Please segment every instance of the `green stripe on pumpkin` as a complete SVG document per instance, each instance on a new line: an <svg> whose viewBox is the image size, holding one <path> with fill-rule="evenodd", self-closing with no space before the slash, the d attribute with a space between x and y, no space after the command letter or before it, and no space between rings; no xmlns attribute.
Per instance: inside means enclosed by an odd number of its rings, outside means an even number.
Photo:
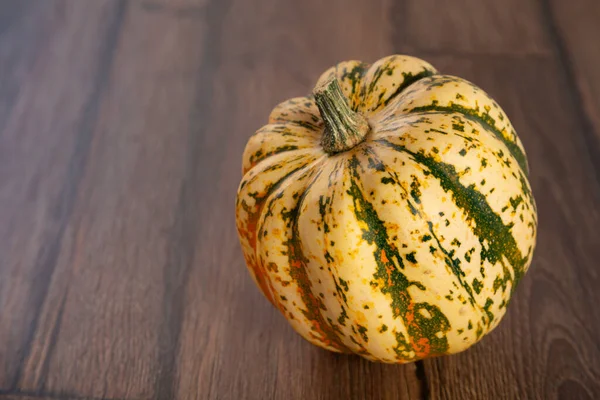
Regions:
<svg viewBox="0 0 600 400"><path fill-rule="evenodd" d="M361 63L356 65L351 69L344 67L340 74L338 70L338 74L340 82L350 81L352 88L350 96L350 100L354 99L355 96L360 88L360 83L363 78L365 72L369 65L365 63ZM354 112L358 110L358 104L350 104Z"/></svg>
<svg viewBox="0 0 600 400"><path fill-rule="evenodd" d="M379 217L372 204L366 199L361 190L358 183L361 179L359 171L360 163L355 156L349 160L350 186L347 192L353 199L355 217L366 224L367 229L363 229L362 238L375 247L374 256L377 266L371 285L375 287L379 286L382 293L390 296L393 315L402 319L409 335L408 340L401 334L397 335L397 355L407 361L413 358L406 357L406 352L414 351L414 358L444 354L448 349L448 343L445 333L451 328L447 318L438 307L427 303L414 303L408 291L409 287L414 285L422 290L427 290L420 282L408 280L406 276L398 270L392 259L398 260L398 266L403 267L402 259L398 251L389 244L389 237L384 223ZM426 317L419 311L426 309L431 317ZM436 335L442 332L441 338Z"/></svg>
<svg viewBox="0 0 600 400"><path fill-rule="evenodd" d="M312 290L312 284L308 275L307 269L309 260L304 254L301 245L298 223L303 202L315 181L319 177L320 172L309 171L306 175L310 174L312 178L311 182L301 191L297 193L298 199L295 207L288 211L283 211L281 217L288 222L291 232L289 240L284 243L287 247L287 253L289 260L291 278L297 284L299 293L306 308L301 311L304 315L312 324L311 335L316 339L343 352L349 352L349 350L338 337L340 329L331 322L326 320L322 315L321 310L327 310L321 298L314 294Z"/></svg>
<svg viewBox="0 0 600 400"><path fill-rule="evenodd" d="M528 176L529 172L527 161L525 154L517 144L515 141L508 140L502 133L502 131L495 126L495 119L486 113L478 113L477 110L456 104L452 104L448 106L441 106L435 100L432 104L425 106L421 106L410 109L410 113L428 112L433 111L449 113L454 112L460 113L466 118L480 124L490 132L497 138L502 141L515 159L526 176Z"/></svg>
<svg viewBox="0 0 600 400"><path fill-rule="evenodd" d="M474 189L474 184L466 187L460 183L459 175L453 165L437 161L433 158L426 155L421 151L414 152L401 145L394 144L384 139L376 140L376 142L393 149L410 155L417 162L426 167L433 176L437 178L445 192L451 192L455 204L464 211L467 218L475 223L471 225L474 234L478 236L482 247L482 260L488 260L492 265L502 260L502 256L506 257L513 269L515 285L520 280L524 273L524 269L527 262L527 257L523 257L511 232L511 226L503 223L501 217L492 210L483 194ZM487 249L483 241L487 241Z"/></svg>
<svg viewBox="0 0 600 400"><path fill-rule="evenodd" d="M254 153L250 155L249 160L252 167L253 167L261 161L273 155L300 149L298 145L287 144L273 149L267 152L263 152L263 148L260 148Z"/></svg>
<svg viewBox="0 0 600 400"><path fill-rule="evenodd" d="M457 278L460 284L465 290L469 296L469 301L472 306L475 306L476 302L471 288L467 282L462 278L466 276L464 272L460 266L460 260L454 257L454 250L451 250L450 252L443 247L438 237L434 232L433 225L431 221L427 221L429 231L435 240L439 248L444 255L444 259L446 264Z"/></svg>
<svg viewBox="0 0 600 400"><path fill-rule="evenodd" d="M411 85L420 80L427 77L434 75L436 71L429 70L424 68L423 71L416 74L408 73L403 72L402 74L404 79L398 87L383 103L384 106L387 106L390 102L407 88Z"/></svg>
<svg viewBox="0 0 600 400"><path fill-rule="evenodd" d="M390 171L383 161L377 155L372 149L367 149L370 156L369 162L379 167L379 171L386 171L390 178L383 178L399 187L407 195L406 202L411 214L415 215L427 223L429 231L432 236L427 235L428 239L423 241L429 240L433 237L437 243L439 248L444 255L445 263L457 278L461 285L469 295L469 300L471 305L475 306L475 300L470 286L463 279L465 274L460 267L460 260L454 258L453 251L449 252L443 247L433 229L433 224L429 221L425 221L421 212L419 209L422 209L420 198L419 184L416 176L412 175L412 179L410 195L416 201L418 208L412 204L408 197L409 193L408 189L401 184L396 174Z"/></svg>
<svg viewBox="0 0 600 400"><path fill-rule="evenodd" d="M247 213L245 232L251 247L255 252L258 236L262 233L258 231L259 224L264 208L270 197L285 181L315 161L315 157L308 157L307 161L296 168L287 173L274 182L267 186L263 192L250 192L246 194L254 199L255 203L254 207L249 206L243 197L238 195L236 200L237 206L241 206ZM269 301L282 310L283 306L276 297L272 295L270 287L267 281L265 268L259 260L256 254L253 254L257 261L253 262L246 258L248 267L252 269L258 285ZM260 179L260 175L254 175L252 178L242 181L240 188L241 191L248 183L254 179ZM281 164L273 164L262 171L272 171L281 168ZM292 161L300 161L304 156L300 156ZM241 232L240 227L238 224L238 232Z"/></svg>

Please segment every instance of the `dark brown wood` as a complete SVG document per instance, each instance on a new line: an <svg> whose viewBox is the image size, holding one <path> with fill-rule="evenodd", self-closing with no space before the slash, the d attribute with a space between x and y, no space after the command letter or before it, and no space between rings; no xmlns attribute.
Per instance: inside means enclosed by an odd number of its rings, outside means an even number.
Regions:
<svg viewBox="0 0 600 400"><path fill-rule="evenodd" d="M595 45L600 39L598 6L594 0L580 0L574 7L560 1L427 1L136 0L0 0L0 399L347 399L600 398L600 279L597 268L600 257L600 155L600 60ZM241 155L247 138L264 123L271 108L284 99L307 93L321 72L339 60L352 59L371 61L398 51L425 57L442 71L470 79L488 91L507 110L529 153L532 184L540 213L539 240L534 263L519 288L503 324L472 349L459 355L399 366L373 364L356 357L336 355L317 349L300 338L258 292L245 269L234 225L234 199L239 180Z"/></svg>
<svg viewBox="0 0 600 400"><path fill-rule="evenodd" d="M2 22L0 36L0 285L0 388L14 388L21 375L24 357L29 353L38 324L41 307L45 302L67 225L71 216L91 141L91 132L106 77L105 67L114 47L111 31L118 20L119 2L101 0L87 5L59 0L51 1L2 2Z"/></svg>
<svg viewBox="0 0 600 400"><path fill-rule="evenodd" d="M458 0L407 0L395 27L401 31L408 48L413 51L446 52L465 55L482 54L500 54L511 57L549 55L551 46L549 38L546 32L540 5L537 1L505 0L499 1Z"/></svg>
<svg viewBox="0 0 600 400"><path fill-rule="evenodd" d="M10 395L1 396L2 400L54 400L58 399L65 400L80 400L80 398L61 395L59 396L37 395L33 394L33 395L12 394ZM93 400L92 398L88 400Z"/></svg>
<svg viewBox="0 0 600 400"><path fill-rule="evenodd" d="M80 396L62 392L60 393L48 393L24 392L14 392L10 394L0 394L0 399L5 400L106 400L106 398L98 398L90 396ZM114 398L110 400L123 400Z"/></svg>
<svg viewBox="0 0 600 400"><path fill-rule="evenodd" d="M163 359L177 351L170 334L182 307L181 294L185 285L185 272L194 249L185 244L193 238L196 220L190 207L192 199L202 202L198 197L203 184L196 172L189 170L204 160L198 151L206 136L200 129L208 101L196 98L212 83L205 76L204 64L211 63L210 55L201 51L208 26L201 20L189 19L181 20L169 13L147 12L137 2L122 3L120 27L115 26L116 39L107 79L103 87L103 100L93 127L93 142L80 188L78 201L67 226L63 243L31 351L24 365L25 372L19 385L26 390L79 393L97 397L144 398L154 396L156 379L169 364L162 366ZM104 378L88 379L90 375Z"/></svg>
<svg viewBox="0 0 600 400"><path fill-rule="evenodd" d="M600 18L600 2L589 0L582 0L570 5L554 0L546 0L543 4L549 31L554 38L556 52L563 66L564 74L570 85L570 98L579 110L579 118L582 123L582 131L586 145L593 167L596 172L596 179L600 181L600 75L597 70L600 63L600 50L593 44L600 35L600 26L597 22Z"/></svg>

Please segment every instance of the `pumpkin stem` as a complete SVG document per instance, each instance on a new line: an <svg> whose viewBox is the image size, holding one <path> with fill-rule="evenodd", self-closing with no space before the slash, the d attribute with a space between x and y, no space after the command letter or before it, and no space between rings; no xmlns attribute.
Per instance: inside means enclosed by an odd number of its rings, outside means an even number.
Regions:
<svg viewBox="0 0 600 400"><path fill-rule="evenodd" d="M325 124L325 130L321 142L323 148L328 154L333 154L345 151L352 148L363 141L370 129L367 119L359 113L352 110L349 105L339 85L338 79L332 77L317 86L313 91L314 97L322 118Z"/></svg>

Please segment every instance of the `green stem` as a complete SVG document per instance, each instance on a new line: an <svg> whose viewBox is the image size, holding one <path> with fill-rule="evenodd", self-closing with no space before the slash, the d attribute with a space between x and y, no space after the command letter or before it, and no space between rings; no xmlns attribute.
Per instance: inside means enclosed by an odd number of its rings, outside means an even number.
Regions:
<svg viewBox="0 0 600 400"><path fill-rule="evenodd" d="M352 148L363 141L370 129L367 119L359 113L352 110L349 105L339 85L338 80L334 77L332 77L316 87L313 92L315 100L325 125L325 130L321 142L323 148L328 154L333 154L345 151Z"/></svg>

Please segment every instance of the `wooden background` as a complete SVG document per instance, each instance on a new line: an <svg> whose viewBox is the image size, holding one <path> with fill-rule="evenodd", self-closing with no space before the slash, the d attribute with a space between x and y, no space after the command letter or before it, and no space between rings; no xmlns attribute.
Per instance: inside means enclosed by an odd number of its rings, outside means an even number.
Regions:
<svg viewBox="0 0 600 400"><path fill-rule="evenodd" d="M0 0L0 399L417 399L600 399L600 74L600 2L596 0L356 0ZM501 326L474 348L459 355L399 366L373 364L357 358L330 354L305 343L261 296L245 269L234 225L234 199L240 176L241 153L248 137L265 122L268 112L280 100L307 93L322 70L342 59L373 60L392 53L407 53L424 57L444 72L462 76L482 86L502 104L520 134L530 158L532 184L539 208L539 241L534 261Z"/></svg>

